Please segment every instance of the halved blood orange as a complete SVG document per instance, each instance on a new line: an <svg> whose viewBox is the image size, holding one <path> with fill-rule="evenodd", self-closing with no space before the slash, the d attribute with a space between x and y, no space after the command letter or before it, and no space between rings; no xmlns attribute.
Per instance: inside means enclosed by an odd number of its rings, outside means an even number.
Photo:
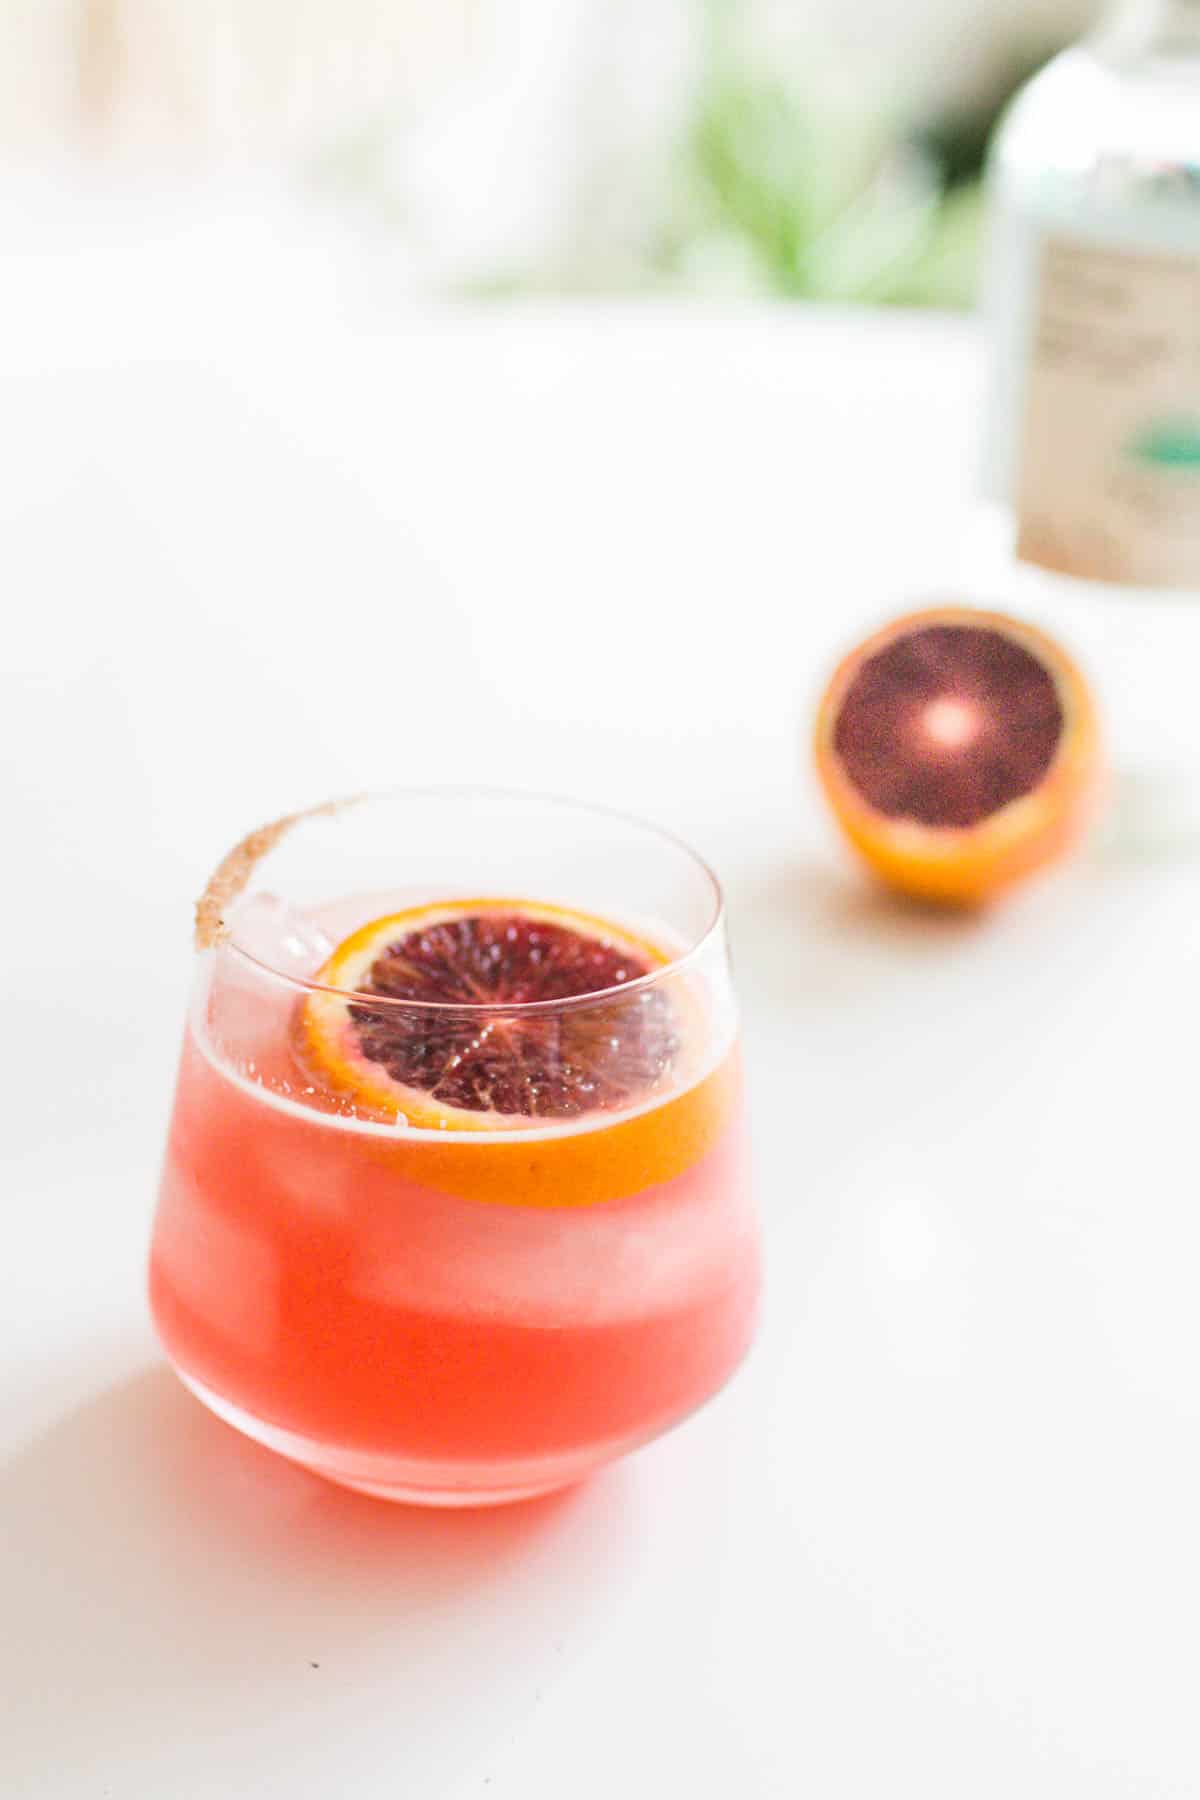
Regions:
<svg viewBox="0 0 1200 1800"><path fill-rule="evenodd" d="M324 990L308 995L296 1017L296 1050L307 1069L328 1089L377 1116L440 1129L481 1130L567 1120L628 1107L654 1091L671 1072L680 1048L671 1001L654 985L618 991L669 960L657 946L587 915L522 900L472 899L416 907L373 920L344 940L315 977Z"/></svg>
<svg viewBox="0 0 1200 1800"><path fill-rule="evenodd" d="M1082 832L1094 803L1101 763L1096 711L1085 679L1065 651L1042 631L998 613L948 606L906 616L882 628L844 659L825 690L816 726L816 764L827 798L847 838L872 869L893 887L922 898L968 904L985 900L1058 857Z"/></svg>

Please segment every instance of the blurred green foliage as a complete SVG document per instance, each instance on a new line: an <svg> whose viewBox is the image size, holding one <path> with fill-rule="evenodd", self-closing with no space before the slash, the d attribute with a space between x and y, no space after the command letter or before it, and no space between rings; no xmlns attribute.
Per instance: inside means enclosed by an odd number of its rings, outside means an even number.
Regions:
<svg viewBox="0 0 1200 1800"><path fill-rule="evenodd" d="M928 117L899 93L888 103L858 83L832 82L811 42L772 57L755 45L741 0L692 0L700 28L700 55L675 137L630 150L616 143L584 144L566 226L542 248L481 261L451 280L455 291L500 298L521 293L680 291L738 297L774 296L846 303L967 308L975 299L983 235L982 177L986 150L998 118L1015 91L1060 45L1043 43L1034 54L1014 54L973 101ZM325 191L383 231L422 249L422 220L397 172L394 120L373 120L325 155L313 176Z"/></svg>
<svg viewBox="0 0 1200 1800"><path fill-rule="evenodd" d="M785 296L902 304L968 305L972 299L979 245L981 204L978 180L947 184L935 157L920 144L896 137L885 120L822 118L787 85L732 73L712 83L701 96L680 153L673 197L650 260L661 276L691 286L739 286Z"/></svg>
<svg viewBox="0 0 1200 1800"><path fill-rule="evenodd" d="M738 288L783 296L885 304L967 307L974 299L982 238L982 173L987 144L1003 106L1051 51L1014 60L975 104L915 126L879 110L823 107L799 72L761 72L740 55L726 0L707 0L708 28L704 65L676 158L668 203L649 256L658 278L690 287Z"/></svg>

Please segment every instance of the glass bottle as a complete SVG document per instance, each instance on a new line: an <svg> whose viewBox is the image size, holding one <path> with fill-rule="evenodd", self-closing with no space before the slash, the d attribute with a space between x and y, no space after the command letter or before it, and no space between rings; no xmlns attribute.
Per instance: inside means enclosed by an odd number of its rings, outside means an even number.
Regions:
<svg viewBox="0 0 1200 1800"><path fill-rule="evenodd" d="M1091 659L1100 680L1120 774L1137 788L1145 827L1166 806L1177 830L1181 805L1200 823L1200 717L1192 674L1200 663L1200 548L1200 0L1124 0L1089 38L1055 58L1018 94L996 136L988 168L992 236L985 292L992 366L984 455L984 486L991 508L985 552L1012 608L1037 616Z"/></svg>

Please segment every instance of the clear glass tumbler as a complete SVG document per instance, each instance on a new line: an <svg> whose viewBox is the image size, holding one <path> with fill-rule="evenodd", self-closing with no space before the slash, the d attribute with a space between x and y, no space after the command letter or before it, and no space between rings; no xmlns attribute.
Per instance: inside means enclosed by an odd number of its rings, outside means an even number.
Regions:
<svg viewBox="0 0 1200 1800"><path fill-rule="evenodd" d="M337 1482L385 1497L447 1506L513 1500L572 1482L677 1423L727 1381L752 1339L759 1286L758 1238L748 1176L736 1023L720 890L710 870L680 842L636 820L558 800L479 789L400 791L315 809L251 834L220 864L198 909L198 963L149 1262L156 1328L181 1378L216 1413L252 1437Z"/></svg>

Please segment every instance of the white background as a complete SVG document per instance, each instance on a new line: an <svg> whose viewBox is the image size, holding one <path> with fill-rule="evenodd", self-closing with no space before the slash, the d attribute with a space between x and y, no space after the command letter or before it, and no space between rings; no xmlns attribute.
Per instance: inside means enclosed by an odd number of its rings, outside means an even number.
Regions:
<svg viewBox="0 0 1200 1800"><path fill-rule="evenodd" d="M1194 1696L1200 1501L1194 1030L1195 860L1125 855L1119 835L992 918L938 920L879 898L844 861L813 799L801 753L814 695L837 647L941 574L970 489L977 411L976 346L968 328L919 319L595 310L388 316L333 304L316 265L281 325L272 296L293 278L229 244L194 243L169 268L40 253L12 273L2 363L4 890L4 1253L0 1260L0 1790L8 1800L329 1800L330 1796L594 1800L624 1794L1100 1800L1200 1791ZM696 840L727 880L745 1016L770 1286L762 1343L734 1388L685 1429L575 1493L493 1515L428 1516L335 1492L208 1420L165 1372L145 1320L141 1269L189 968L190 903L215 859L243 829L300 803L371 783L482 778L573 792L647 813Z"/></svg>

